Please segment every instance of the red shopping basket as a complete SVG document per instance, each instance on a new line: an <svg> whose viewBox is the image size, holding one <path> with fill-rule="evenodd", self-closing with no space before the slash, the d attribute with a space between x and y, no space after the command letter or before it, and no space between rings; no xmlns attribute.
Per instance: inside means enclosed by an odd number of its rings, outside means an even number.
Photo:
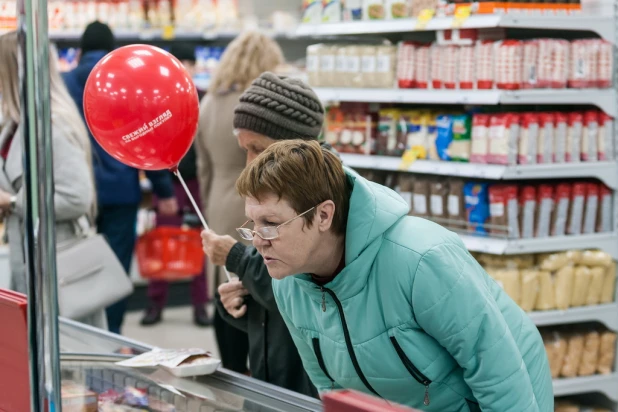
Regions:
<svg viewBox="0 0 618 412"><path fill-rule="evenodd" d="M202 273L205 260L201 242L200 230L191 228L167 227L163 226L155 229L141 236L137 243L137 258L141 277L152 279L171 280L193 277Z"/></svg>

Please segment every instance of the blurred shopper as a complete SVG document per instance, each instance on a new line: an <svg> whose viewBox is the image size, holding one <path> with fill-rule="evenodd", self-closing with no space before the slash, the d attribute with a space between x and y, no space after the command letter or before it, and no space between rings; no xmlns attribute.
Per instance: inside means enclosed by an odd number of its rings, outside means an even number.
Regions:
<svg viewBox="0 0 618 412"><path fill-rule="evenodd" d="M306 370L320 392L341 388L358 390L425 411L529 411L544 412L553 410L552 380L547 357L539 331L527 315L484 270L467 250L459 236L428 220L409 216L409 204L392 190L367 180L343 166L337 157L314 142L297 140L273 144L247 167L237 182L238 191L245 199L245 210L250 220L238 229L244 239L251 240L263 258L273 281L273 293L281 313L300 352Z"/></svg>
<svg viewBox="0 0 618 412"><path fill-rule="evenodd" d="M129 274L136 241L136 228L138 208L142 197L138 170L125 165L114 159L101 148L94 138L90 135L93 151L93 160L97 193L98 208L97 227L98 232L104 235L125 269ZM109 52L114 49L114 36L109 26L96 21L88 25L80 40L80 49L78 66L70 72L64 74L65 83L83 118L83 94L86 81L94 66ZM163 215L177 215L178 208L169 171L158 172L147 172L147 177L152 182L154 193L159 197L158 210ZM110 332L120 333L127 305L128 297L106 309Z"/></svg>
<svg viewBox="0 0 618 412"><path fill-rule="evenodd" d="M226 222L225 232L213 226L212 231L203 233L205 252L216 264L225 265L229 271L237 274L240 280L222 284L219 288L220 296L216 302L218 311L227 321L249 332L251 374L254 377L311 396L317 396L317 391L303 371L301 359L278 309L272 293L271 279L263 259L253 247L248 247L229 236L220 236L215 233L233 233L231 227L235 222ZM316 141L321 134L324 117L324 110L318 98L308 85L299 80L279 77L267 72L257 78L240 98L240 103L235 110L233 123L238 139L238 143L246 153L246 163L250 162L270 145L280 140L299 138ZM219 207L226 207L233 201L236 206L238 200L230 187L225 201ZM246 220L243 209L234 215L242 221Z"/></svg>
<svg viewBox="0 0 618 412"><path fill-rule="evenodd" d="M168 281L154 280L149 283L148 290L149 306L141 321L144 326L154 325L162 321L162 313L167 301L169 285ZM174 189L180 212L177 216L167 216L157 213L157 226L181 226L189 217L194 217L195 213L189 199L180 182L174 174L170 173L174 182ZM198 326L209 326L211 322L204 307L207 299L206 278L203 271L194 277L191 283L191 300L193 307L194 323ZM182 160L178 168L189 189L197 203L201 207L199 187L197 176L197 165L195 143ZM194 75L196 61L194 47L190 45L181 43L174 43L170 49L170 53L178 59L192 76ZM199 93L200 100L204 93Z"/></svg>
<svg viewBox="0 0 618 412"><path fill-rule="evenodd" d="M235 182L245 166L247 156L245 147L240 147L234 132L234 108L238 105L240 96L262 72L273 70L284 61L281 49L276 42L267 36L258 32L245 32L230 43L223 54L217 70L214 74L207 94L201 105L199 130L197 140L198 175L200 180L202 202L210 228L217 233L234 234L235 221L244 215L244 205L234 189ZM224 367L242 373L247 372L247 362L248 344L246 321L235 322L233 326L224 320L220 312L215 310L214 321L216 336ZM214 290L227 279L222 268L214 265L209 259L209 290ZM256 360L257 353L250 356ZM237 236L233 243L241 239Z"/></svg>
<svg viewBox="0 0 618 412"><path fill-rule="evenodd" d="M57 243L77 238L75 227L77 220L85 216L92 220L96 214L95 191L92 166L91 146L85 125L61 78L58 68L58 56L53 46L50 50L49 71L50 75L51 125L53 152L54 184L55 189L54 198ZM0 133L0 210L5 219L6 229L10 250L11 288L27 295L24 243L24 220L23 156L22 141L19 130L21 118L18 65L18 43L16 31L0 36L0 90L3 94L1 107L3 122ZM78 321L105 329L106 324L104 308Z"/></svg>

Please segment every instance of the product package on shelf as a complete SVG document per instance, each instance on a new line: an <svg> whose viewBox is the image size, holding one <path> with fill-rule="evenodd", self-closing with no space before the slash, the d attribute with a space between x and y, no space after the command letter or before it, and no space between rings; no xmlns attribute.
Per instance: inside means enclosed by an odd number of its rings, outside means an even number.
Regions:
<svg viewBox="0 0 618 412"><path fill-rule="evenodd" d="M583 403L576 400L571 400L559 399L555 401L554 412L612 412L612 409L605 408L598 406L592 405L589 403Z"/></svg>
<svg viewBox="0 0 618 412"><path fill-rule="evenodd" d="M575 250L550 254L503 256L481 254L476 254L477 260L496 281L503 286L510 297L526 311L565 310L572 307L589 306L613 302L616 278L616 264L606 252L590 250L581 251ZM505 276L510 280L505 288Z"/></svg>

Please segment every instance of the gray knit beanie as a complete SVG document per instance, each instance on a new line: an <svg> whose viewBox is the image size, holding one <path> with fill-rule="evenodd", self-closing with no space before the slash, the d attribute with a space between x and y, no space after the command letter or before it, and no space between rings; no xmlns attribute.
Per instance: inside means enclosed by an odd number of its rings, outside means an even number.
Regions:
<svg viewBox="0 0 618 412"><path fill-rule="evenodd" d="M240 96L240 104L236 107L233 123L234 129L246 129L277 140L299 139L310 140L316 140L320 136L324 120L324 109L319 99L310 87L300 80L292 78L281 77L269 72L265 72L253 82L251 86Z"/></svg>

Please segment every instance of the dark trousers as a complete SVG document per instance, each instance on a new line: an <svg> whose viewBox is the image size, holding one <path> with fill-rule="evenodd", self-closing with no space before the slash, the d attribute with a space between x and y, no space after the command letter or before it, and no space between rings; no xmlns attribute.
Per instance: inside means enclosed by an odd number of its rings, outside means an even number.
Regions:
<svg viewBox="0 0 618 412"><path fill-rule="evenodd" d="M129 205L99 206L97 221L97 226L98 232L105 236L111 247L126 271L129 274L136 241L136 231L138 204ZM126 298L106 308L108 325L110 332L120 334L123 321L127 306L128 298Z"/></svg>
<svg viewBox="0 0 618 412"><path fill-rule="evenodd" d="M236 328L228 323L223 319L215 308L213 324L222 362L222 366L227 369L244 374L248 372L247 362L249 349L248 334Z"/></svg>

